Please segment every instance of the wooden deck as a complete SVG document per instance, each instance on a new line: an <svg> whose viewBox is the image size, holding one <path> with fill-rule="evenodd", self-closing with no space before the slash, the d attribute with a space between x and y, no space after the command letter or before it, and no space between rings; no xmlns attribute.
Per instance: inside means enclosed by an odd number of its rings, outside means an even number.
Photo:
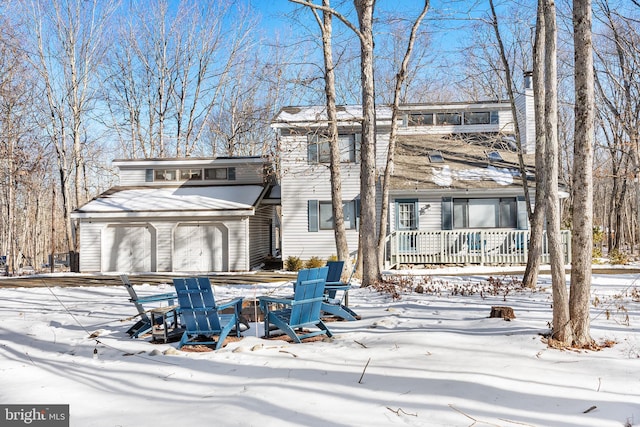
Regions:
<svg viewBox="0 0 640 427"><path fill-rule="evenodd" d="M68 273L69 274L43 275L4 277L0 278L0 288L5 287L52 287L85 286L89 287L98 286L123 286L119 275ZM295 280L296 276L295 272L288 273L265 271L248 273L220 274L208 274L212 284L247 284L277 282ZM156 285L171 283L173 278L186 276L190 274L181 275L177 273L163 275L164 274L131 274L130 279L133 284L140 284L144 283Z"/></svg>

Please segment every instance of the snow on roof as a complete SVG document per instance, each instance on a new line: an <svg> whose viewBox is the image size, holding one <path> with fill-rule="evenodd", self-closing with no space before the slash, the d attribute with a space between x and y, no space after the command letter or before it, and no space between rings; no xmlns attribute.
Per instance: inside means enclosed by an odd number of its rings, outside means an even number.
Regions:
<svg viewBox="0 0 640 427"><path fill-rule="evenodd" d="M107 214L144 213L169 214L197 212L252 210L265 188L260 185L240 185L238 186L192 186L149 188L116 188L112 189L81 207L74 212L75 216L85 217L89 214Z"/></svg>
<svg viewBox="0 0 640 427"><path fill-rule="evenodd" d="M474 168L459 170L452 170L448 164L440 168L432 168L432 180L435 185L442 187L450 187L455 179L462 181L475 181L490 180L494 182L498 185L505 186L514 184L514 177L519 177L520 173L517 169L501 168L496 168L492 166L488 166L485 168Z"/></svg>
<svg viewBox="0 0 640 427"><path fill-rule="evenodd" d="M312 123L319 124L326 123L328 119L326 110L326 106L305 106L297 107L292 106L282 108L273 121L274 124L281 123ZM362 119L362 105L348 105L346 106L338 106L337 111L338 121L343 122L360 122ZM391 109L387 106L376 106L376 115L378 120L383 119L390 119L391 115Z"/></svg>
<svg viewBox="0 0 640 427"><path fill-rule="evenodd" d="M494 189L507 187L520 188L522 184L522 177L519 169L517 153L503 148L501 137L487 135L484 141L478 134L473 138L466 138L462 136L424 135L399 135L394 174L392 178L392 189L401 191L409 189L418 190L449 188L454 189ZM437 149L442 155L444 162L436 163L430 161L428 153ZM533 171L534 155L525 155L525 165L529 173ZM487 150L500 152L501 161L491 160L486 157Z"/></svg>
<svg viewBox="0 0 640 427"><path fill-rule="evenodd" d="M215 157L217 158L207 157L168 158L142 159L117 159L113 160L113 165L119 167L125 167L130 168L139 167L160 166L164 167L173 166L193 167L200 166L237 165L266 163L270 162L266 158L258 156L246 156L222 157Z"/></svg>

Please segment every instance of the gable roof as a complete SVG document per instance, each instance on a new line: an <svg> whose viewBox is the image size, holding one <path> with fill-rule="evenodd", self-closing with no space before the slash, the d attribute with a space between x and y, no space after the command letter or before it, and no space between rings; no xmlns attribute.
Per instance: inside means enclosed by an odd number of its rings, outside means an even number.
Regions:
<svg viewBox="0 0 640 427"><path fill-rule="evenodd" d="M522 183L518 157L511 138L498 134L477 134L473 135L398 135L394 169L391 181L391 190L467 189L514 188L522 188ZM523 155L529 181L534 178L534 155ZM429 153L437 149L442 155L444 162L430 162ZM487 154L493 151L500 153L502 161L490 160Z"/></svg>
<svg viewBox="0 0 640 427"><path fill-rule="evenodd" d="M114 187L76 210L71 215L75 218L160 216L164 217L179 216L216 216L253 215L255 206L259 203L269 186L257 185L233 185L228 186L130 187Z"/></svg>

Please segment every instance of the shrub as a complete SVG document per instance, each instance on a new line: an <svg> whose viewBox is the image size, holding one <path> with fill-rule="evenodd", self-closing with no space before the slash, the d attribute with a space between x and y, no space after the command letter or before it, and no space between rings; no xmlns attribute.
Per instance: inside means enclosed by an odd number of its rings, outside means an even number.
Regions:
<svg viewBox="0 0 640 427"><path fill-rule="evenodd" d="M303 267L303 262L299 257L295 256L290 256L286 259L285 264L285 269L288 271L298 271L302 269Z"/></svg>
<svg viewBox="0 0 640 427"><path fill-rule="evenodd" d="M594 245L602 243L604 240L605 234L603 230L599 227L593 227L593 241Z"/></svg>
<svg viewBox="0 0 640 427"><path fill-rule="evenodd" d="M592 257L595 258L602 258L603 255L602 252L601 248L597 247L594 246L592 252Z"/></svg>
<svg viewBox="0 0 640 427"><path fill-rule="evenodd" d="M304 265L305 268L316 268L321 267L325 265L325 262L320 258L316 256L314 256L307 260Z"/></svg>
<svg viewBox="0 0 640 427"><path fill-rule="evenodd" d="M614 249L609 253L609 257L610 263L616 265L621 265L619 264L625 265L629 263L629 257L627 254L620 251L616 249Z"/></svg>

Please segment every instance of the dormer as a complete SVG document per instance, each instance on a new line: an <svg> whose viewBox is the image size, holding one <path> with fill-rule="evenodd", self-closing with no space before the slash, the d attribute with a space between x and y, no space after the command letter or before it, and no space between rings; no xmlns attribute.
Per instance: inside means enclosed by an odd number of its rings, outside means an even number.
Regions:
<svg viewBox="0 0 640 427"><path fill-rule="evenodd" d="M132 160L115 160L112 164L119 169L120 186L201 186L229 185L238 184L262 184L270 180L271 163L263 158L259 157L219 157L215 158L154 159Z"/></svg>

